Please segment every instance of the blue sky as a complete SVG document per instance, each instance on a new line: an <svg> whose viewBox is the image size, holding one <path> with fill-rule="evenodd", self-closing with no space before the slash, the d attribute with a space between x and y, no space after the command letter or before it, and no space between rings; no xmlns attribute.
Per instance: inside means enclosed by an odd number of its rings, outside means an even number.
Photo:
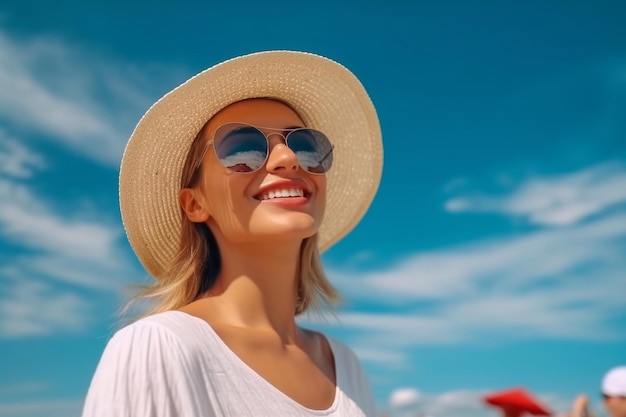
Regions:
<svg viewBox="0 0 626 417"><path fill-rule="evenodd" d="M497 415L478 401L486 391L524 385L556 411L565 411L576 393L587 392L598 410L599 379L608 368L626 361L626 6L618 0L589 2L451 1L240 2L192 3L129 2L0 3L0 416L76 416L100 354L116 323L116 312L125 297L124 287L148 279L126 242L117 207L117 178L119 159L133 126L153 101L192 75L220 61L244 53L270 49L298 49L325 55L346 65L362 80L377 107L384 135L385 163L381 188L367 216L352 234L323 255L325 267L345 298L335 319L305 318L305 322L349 343L361 358L374 387L380 411L395 416L423 413L436 417Z"/></svg>

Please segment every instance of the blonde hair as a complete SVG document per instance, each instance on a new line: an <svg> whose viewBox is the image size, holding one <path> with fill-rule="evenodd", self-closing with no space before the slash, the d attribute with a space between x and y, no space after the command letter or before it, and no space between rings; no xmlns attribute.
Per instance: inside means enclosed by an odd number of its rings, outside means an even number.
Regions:
<svg viewBox="0 0 626 417"><path fill-rule="evenodd" d="M128 310L129 306L139 301L150 301L150 306L142 316L178 309L207 294L218 278L221 268L221 261L219 248L211 230L206 224L191 222L181 208L181 224L180 243L174 259L161 278L157 279L152 285L139 286L140 290L130 301L124 310ZM339 295L327 278L323 271L317 241L317 234L302 241L298 271L298 297L295 314L301 314L311 307L317 311L323 305L331 305L339 300ZM196 186L201 177L202 169L201 162L206 150L206 145L203 139L207 124L206 123L194 140L186 159L181 178L181 189Z"/></svg>

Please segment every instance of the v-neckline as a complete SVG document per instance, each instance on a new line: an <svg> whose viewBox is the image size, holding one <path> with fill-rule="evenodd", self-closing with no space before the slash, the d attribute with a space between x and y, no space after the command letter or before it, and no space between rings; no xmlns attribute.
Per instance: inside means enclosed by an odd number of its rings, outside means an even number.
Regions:
<svg viewBox="0 0 626 417"><path fill-rule="evenodd" d="M335 385L333 401L329 407L325 409L317 409L306 407L281 390L269 381L247 363L224 341L213 327L206 320L183 311L175 310L175 312L182 314L190 319L197 322L216 342L224 353L231 358L234 363L248 373L265 385L278 395L282 397L295 406L309 413L317 415L326 415L330 414L337 408L341 391L340 388L342 377L340 366L336 359L336 353L331 340L324 335L320 334L325 340L328 345L331 352L335 373L335 378L334 385Z"/></svg>

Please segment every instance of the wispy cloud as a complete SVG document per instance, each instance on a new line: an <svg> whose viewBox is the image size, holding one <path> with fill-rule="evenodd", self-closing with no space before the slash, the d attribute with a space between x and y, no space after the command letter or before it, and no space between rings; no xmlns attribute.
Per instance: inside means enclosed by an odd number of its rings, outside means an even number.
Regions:
<svg viewBox="0 0 626 417"><path fill-rule="evenodd" d="M19 245L41 253L46 253L61 257L78 262L85 261L92 261L105 265L109 260L114 259L115 243L122 235L121 226L117 225L105 224L77 219L65 218L52 212L48 209L43 201L35 197L27 186L8 180L0 178L0 199L4 200L0 208L0 231L4 237L15 245Z"/></svg>
<svg viewBox="0 0 626 417"><path fill-rule="evenodd" d="M450 213L475 212L498 213L517 217L525 220L532 224L547 226L561 226L574 224L606 209L626 202L626 164L615 162L596 166L577 172L545 178L532 178L525 181L511 192L496 196L477 193L453 197L446 202L445 207Z"/></svg>
<svg viewBox="0 0 626 417"><path fill-rule="evenodd" d="M435 394L426 394L415 390L412 399L407 395L411 390L404 389L403 391L391 393L390 404L392 411L392 417L401 416L418 415L442 417L448 417L461 415L470 417L475 416L482 416L488 412L486 406L482 404L480 398L484 392L473 390L458 390ZM404 391L404 396L398 395Z"/></svg>
<svg viewBox="0 0 626 417"><path fill-rule="evenodd" d="M606 320L623 311L626 296L615 289L621 287L626 280L626 258L626 215L616 215L609 218L567 229L540 231L514 239L497 239L456 248L418 254L387 270L353 275L342 272L329 273L349 300L382 304L383 312L369 313L353 310L340 314L340 324L362 329L372 335L370 349L391 340L395 350L403 340L406 345L452 343L479 341L487 334L497 332L500 338L536 337L551 338L602 339L623 336L623 332L608 325Z"/></svg>
<svg viewBox="0 0 626 417"><path fill-rule="evenodd" d="M461 389L438 393L426 393L409 387L395 389L389 397L386 411L389 417L413 417L417 416L432 417L455 417L459 416L470 417L480 417L493 414L495 410L483 403L482 396L493 390L481 389ZM572 399L548 393L535 395L540 402L559 415L569 411Z"/></svg>
<svg viewBox="0 0 626 417"><path fill-rule="evenodd" d="M19 277L3 282L3 294L0 300L0 337L19 337L50 334L54 332L75 332L85 330L86 325L92 320L89 301L73 292L67 291L60 291L49 283L34 279L30 277ZM0 272L7 280L7 270Z"/></svg>
<svg viewBox="0 0 626 417"><path fill-rule="evenodd" d="M47 417L58 417L77 416L81 413L83 402L82 400L57 400L55 401L12 402L0 403L0 415L10 417L33 417L45 415Z"/></svg>
<svg viewBox="0 0 626 417"><path fill-rule="evenodd" d="M55 213L47 209L44 203L33 198L26 188L21 188L6 181L0 181L0 190L16 191L17 198L8 198L13 195L0 193L3 203L0 207L0 234L5 243L11 242L15 254L8 258L0 272L3 279L0 295L0 337L17 337L34 336L59 332L75 332L85 330L94 317L93 304L90 299L103 292L114 295L122 285L140 274L130 263L129 256L121 244L121 232L118 227L94 221L76 220Z"/></svg>
<svg viewBox="0 0 626 417"><path fill-rule="evenodd" d="M4 174L13 177L24 179L32 177L35 171L39 170L45 167L44 158L39 154L29 149L18 141L9 137L1 128L0 131L0 174Z"/></svg>
<svg viewBox="0 0 626 417"><path fill-rule="evenodd" d="M85 330L94 317L89 294L101 292L112 294L125 282L139 273L132 265L127 249L123 245L123 232L120 225L106 222L102 214L85 219L85 214L57 213L40 194L35 193L22 181L44 165L43 158L17 142L4 140L0 144L10 144L0 151L0 157L18 157L12 169L4 169L0 174L0 233L3 245L11 248L11 255L4 257L0 275L3 279L0 285L0 337L21 337L42 335L57 332L75 332Z"/></svg>
<svg viewBox="0 0 626 417"><path fill-rule="evenodd" d="M27 39L18 39L0 31L0 104L0 120L24 131L35 133L41 138L52 140L88 158L110 165L118 165L123 148L134 124L155 98L155 85L146 82L148 71L141 72L129 65L99 56L50 36Z"/></svg>
<svg viewBox="0 0 626 417"><path fill-rule="evenodd" d="M315 325L330 331L339 325L364 361L383 364L390 369L401 368L415 347L427 345L483 344L486 340L497 343L531 338L549 340L613 340L625 338L626 331L615 323L625 316L626 295L620 290L626 281L626 212L619 206L601 202L586 221L555 228L542 228L511 237L495 237L453 247L417 253L384 270L360 271L330 270L329 275L350 303L338 316L338 322L316 322ZM564 188L564 183L586 184L580 187L598 188L607 191L621 184L623 172L612 165L584 170L556 181L533 179L532 184L541 183L543 192L551 196ZM531 185L522 184L520 190L534 189ZM519 194L532 195L532 191ZM510 215L518 212L504 211ZM366 311L359 306L368 306Z"/></svg>
<svg viewBox="0 0 626 417"><path fill-rule="evenodd" d="M27 395L43 391L48 388L50 384L45 382L39 381L29 381L27 382L16 382L9 384L4 385L0 385L0 398L7 398L12 396L21 395Z"/></svg>
<svg viewBox="0 0 626 417"><path fill-rule="evenodd" d="M126 141L135 123L163 89L157 82L171 87L185 72L169 65L155 65L143 62L140 66L97 53L52 35L20 38L0 30L0 121L3 127L0 133L0 235L2 247L10 249L10 255L2 256L0 304L0 337L22 337L86 329L92 318L92 307L88 305L99 292L114 296L124 284L143 274L132 260L118 218L95 208L91 210L61 211L55 207L56 198L33 188L30 181L40 179L48 164L58 165L58 154L46 154L32 149L36 142L46 140L72 153L108 166L117 167ZM89 204L89 196L85 194L82 199Z"/></svg>
<svg viewBox="0 0 626 417"><path fill-rule="evenodd" d="M33 417L37 416L56 417L79 416L82 409L83 399L38 401L34 398L46 398L45 393L52 386L56 385L56 382L42 381L30 381L18 382L9 380L0 385L0 415L4 417Z"/></svg>

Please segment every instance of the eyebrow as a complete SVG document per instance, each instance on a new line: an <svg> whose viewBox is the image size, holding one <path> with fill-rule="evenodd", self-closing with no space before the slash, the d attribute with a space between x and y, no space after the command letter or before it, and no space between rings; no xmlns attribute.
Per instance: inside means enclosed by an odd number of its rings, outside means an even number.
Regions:
<svg viewBox="0 0 626 417"><path fill-rule="evenodd" d="M297 129L301 129L305 127L303 126L286 126L288 127L280 128L274 128L262 127L258 127L256 128L264 129L268 129L282 132L283 136L284 135L290 131L296 130Z"/></svg>
<svg viewBox="0 0 626 417"><path fill-rule="evenodd" d="M288 133L293 130L305 128L304 126L289 126L282 128L274 128L264 127L254 126L258 129L267 129L281 132L281 133L284 139Z"/></svg>

